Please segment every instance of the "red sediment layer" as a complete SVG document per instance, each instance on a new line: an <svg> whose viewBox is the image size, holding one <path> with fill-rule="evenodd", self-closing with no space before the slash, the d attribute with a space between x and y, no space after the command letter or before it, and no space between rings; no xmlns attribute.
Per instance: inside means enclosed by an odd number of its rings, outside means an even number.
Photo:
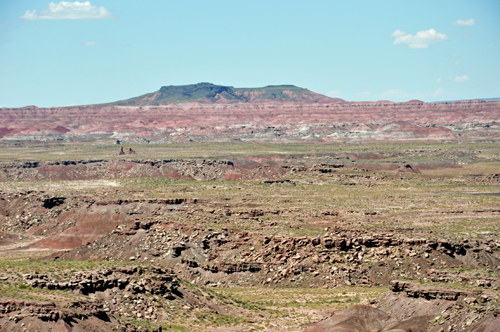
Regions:
<svg viewBox="0 0 500 332"><path fill-rule="evenodd" d="M255 138L271 136L278 137L281 131L290 135L304 129L303 135L314 134L328 138L327 131L341 133L349 133L357 138L398 139L427 138L431 139L454 138L459 137L457 129L450 129L450 126L467 125L467 131L490 131L500 127L500 101L473 101L446 103L425 103L417 101L403 103L381 102L321 103L311 104L273 102L253 104L211 104L189 103L176 105L135 107L127 106L94 107L88 106L49 108L28 107L13 109L0 109L0 138L41 137L59 136L64 138L81 136L118 137L122 135L149 138L159 138L182 141L188 139L187 135L207 138L224 136L234 138L260 133L264 135Z"/></svg>

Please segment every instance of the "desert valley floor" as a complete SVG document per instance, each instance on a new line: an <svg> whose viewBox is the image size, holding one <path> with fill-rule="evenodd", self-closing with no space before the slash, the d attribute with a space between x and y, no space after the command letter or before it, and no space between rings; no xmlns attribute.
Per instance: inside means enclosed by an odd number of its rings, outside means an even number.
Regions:
<svg viewBox="0 0 500 332"><path fill-rule="evenodd" d="M59 143L4 147L0 154L0 331L152 331L480 331L500 330L499 304L500 272L500 144L493 142L422 142L304 143L284 144L228 142L124 145L127 154L119 155L119 144Z"/></svg>

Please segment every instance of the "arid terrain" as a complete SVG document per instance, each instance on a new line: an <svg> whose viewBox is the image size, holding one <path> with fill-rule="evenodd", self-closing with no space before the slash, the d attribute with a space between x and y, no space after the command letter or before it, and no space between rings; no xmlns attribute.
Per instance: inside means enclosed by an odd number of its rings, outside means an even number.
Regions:
<svg viewBox="0 0 500 332"><path fill-rule="evenodd" d="M61 108L0 108L0 331L281 331L290 332L459 331L500 332L500 102L479 100L441 103L346 102L292 86L271 86L255 89L239 89L204 83L194 85L163 87L157 92L110 104Z"/></svg>
<svg viewBox="0 0 500 332"><path fill-rule="evenodd" d="M330 143L279 144L275 143L189 143L124 145L134 153L121 155L116 144L65 143L3 148L0 155L0 181L0 323L2 331L86 331L90 330L147 331L317 331L495 331L499 330L500 244L498 229L500 218L500 147L497 142L465 143L426 142L338 144Z"/></svg>

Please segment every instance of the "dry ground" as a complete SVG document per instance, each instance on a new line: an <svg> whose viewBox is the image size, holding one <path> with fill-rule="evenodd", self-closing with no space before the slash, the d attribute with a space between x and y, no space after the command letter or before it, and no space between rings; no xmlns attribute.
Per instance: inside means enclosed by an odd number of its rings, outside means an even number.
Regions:
<svg viewBox="0 0 500 332"><path fill-rule="evenodd" d="M274 183L266 183L265 172L245 181L192 181L162 178L139 178L66 181L5 181L0 184L2 198L0 231L14 237L0 246L1 277L46 271L55 275L77 270L94 270L122 262L34 261L55 252L28 249L29 244L67 229L59 215L66 212L123 215L122 223L128 227L137 220L142 222L153 221L185 224L214 231L229 229L238 232L246 231L261 237L315 237L327 235L337 230L392 234L402 237L437 238L459 243L478 240L500 245L500 145L496 143L439 144L435 143L359 144L322 145L220 144L206 144L155 146L133 146L140 155L133 158L162 157L216 157L228 160L240 156L295 155L305 168L278 176L271 174ZM122 318L126 322L151 329L161 322L166 330L189 331L197 330L230 331L304 331L305 325L325 318L335 312L355 304L368 304L388 291L388 284L365 286L332 285L325 278L320 281L305 278L303 283L286 282L263 285L259 282L248 282L242 286L209 287L201 283L192 283L184 271L178 275L185 289L229 310L226 314L187 306L180 300L169 319L159 322L135 318ZM98 158L117 158L111 154L117 146L64 145L64 146L1 149L0 158L5 161ZM80 294L29 288L7 280L0 282L1 298L32 299L62 303L71 300L95 300ZM357 167L345 167L324 173L317 171L317 164L334 162L328 154L366 155L375 152L386 157L382 160L356 159ZM410 164L440 162L445 161L454 166L420 169L420 173L372 170L367 166L387 163ZM85 210L75 202L90 200L106 202L129 199L139 200L126 211ZM153 214L141 200L171 198L196 200L196 204L186 203ZM499 278L498 271L487 265L460 269L461 275L476 278ZM37 207L36 196L65 197L65 205L44 210ZM433 266L438 270L453 273L458 270L437 263ZM447 284L414 279L415 274L410 279L435 287ZM453 286L473 290L478 286L458 283ZM398 264L404 264L406 257L392 258ZM33 195L33 200L20 203L25 195ZM80 248L97 251L91 243ZM492 246L493 255L498 255L498 247ZM125 264L151 264L127 261ZM33 219L40 220L35 224L28 224ZM37 231L45 227L49 232Z"/></svg>

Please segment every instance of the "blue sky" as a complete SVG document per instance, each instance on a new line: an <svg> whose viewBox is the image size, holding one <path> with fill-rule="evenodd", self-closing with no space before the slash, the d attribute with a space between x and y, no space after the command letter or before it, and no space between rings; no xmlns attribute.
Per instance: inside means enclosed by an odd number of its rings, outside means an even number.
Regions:
<svg viewBox="0 0 500 332"><path fill-rule="evenodd" d="M34 105L41 107L93 104L124 99L155 91L164 85L179 85L206 82L237 87L255 87L280 84L292 84L321 93L351 101L368 100L406 101L412 99L428 101L500 97L500 0L461 0L405 1L399 0L333 1L255 0L251 1L199 0L129 1L125 0L66 2L38 0L0 0L0 106L15 107Z"/></svg>

